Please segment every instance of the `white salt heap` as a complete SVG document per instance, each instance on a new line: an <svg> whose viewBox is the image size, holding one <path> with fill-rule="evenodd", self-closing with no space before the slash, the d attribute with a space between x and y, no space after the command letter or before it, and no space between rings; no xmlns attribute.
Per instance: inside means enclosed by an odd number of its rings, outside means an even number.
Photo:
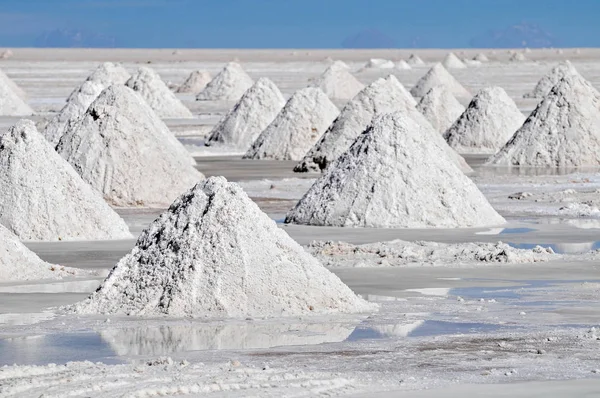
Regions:
<svg viewBox="0 0 600 398"><path fill-rule="evenodd" d="M287 214L285 222L290 223L330 226L357 227L411 228L434 227L470 227L500 224L505 221L490 205L472 181L456 166L438 141L430 138L439 134L428 130L402 114L397 113L378 116L373 123L354 143L349 150L332 163L293 209Z"/></svg>
<svg viewBox="0 0 600 398"><path fill-rule="evenodd" d="M484 54L482 53L478 53L473 59L474 61L478 61L483 63L488 62L489 62L489 58Z"/></svg>
<svg viewBox="0 0 600 398"><path fill-rule="evenodd" d="M106 62L102 64L79 86L69 95L65 105L58 114L51 119L42 132L46 139L54 146L56 145L68 127L80 119L85 113L88 108L103 90L113 84L123 85L130 77L129 73L121 65Z"/></svg>
<svg viewBox="0 0 600 398"><path fill-rule="evenodd" d="M300 160L317 141L323 133L339 114L339 111L326 94L318 88L308 87L295 92L272 122L258 137L243 158L252 159Z"/></svg>
<svg viewBox="0 0 600 398"><path fill-rule="evenodd" d="M372 58L374 59L371 59L365 64L364 69L393 69L395 66L394 62L390 60L377 58Z"/></svg>
<svg viewBox="0 0 600 398"><path fill-rule="evenodd" d="M20 87L7 75L1 70L0 71L0 84L2 85L6 85L21 98L21 99L26 100L28 96L27 95L25 91Z"/></svg>
<svg viewBox="0 0 600 398"><path fill-rule="evenodd" d="M73 306L74 311L81 314L122 314L142 316L166 315L176 317L270 317L306 315L311 314L364 312L374 309L373 305L361 300L338 278L308 254L251 201L240 187L220 177L212 177L194 187L179 198L141 234L133 250L116 265L97 291L88 299Z"/></svg>
<svg viewBox="0 0 600 398"><path fill-rule="evenodd" d="M522 62L527 61L527 59L523 53L513 53L509 59L510 62Z"/></svg>
<svg viewBox="0 0 600 398"><path fill-rule="evenodd" d="M189 109L175 96L154 70L142 66L125 84L136 92L146 101L159 117L165 119L188 118L192 118L193 116Z"/></svg>
<svg viewBox="0 0 600 398"><path fill-rule="evenodd" d="M404 60L400 60L400 61L396 63L395 68L401 70L408 70L412 69L410 65L405 61Z"/></svg>
<svg viewBox="0 0 600 398"><path fill-rule="evenodd" d="M524 116L513 101L501 87L489 87L481 90L475 95L464 112L443 135L450 146L460 153L488 153L493 154L503 147L525 120Z"/></svg>
<svg viewBox="0 0 600 398"><path fill-rule="evenodd" d="M547 74L541 78L535 87L533 91L524 95L524 98L541 98L545 97L556 84L564 77L570 75L578 75L578 72L572 64L568 60L561 63L556 66Z"/></svg>
<svg viewBox="0 0 600 398"><path fill-rule="evenodd" d="M192 93L197 94L205 88L206 86L212 79L211 75L207 72L198 70L192 72L188 77L176 90L177 93Z"/></svg>
<svg viewBox="0 0 600 398"><path fill-rule="evenodd" d="M304 157L294 170L298 172L319 171L323 170L349 148L356 139L367 127L376 115L412 109L414 113L418 113L413 109L416 104L414 99L392 74L385 78L379 78L364 89L344 106L340 114L319 140Z"/></svg>
<svg viewBox="0 0 600 398"><path fill-rule="evenodd" d="M354 97L358 92L364 88L364 85L361 83L351 74L346 66L337 61L330 66L317 78L309 85L312 87L319 87L329 98L334 99L348 100Z"/></svg>
<svg viewBox="0 0 600 398"><path fill-rule="evenodd" d="M0 75L0 116L28 116L33 115L34 112L30 106L23 100L24 94L20 89L16 91L14 82L5 75L2 78Z"/></svg>
<svg viewBox="0 0 600 398"><path fill-rule="evenodd" d="M0 282L31 280L58 279L67 276L75 276L88 273L78 269L49 264L40 259L37 255L20 242L18 238L8 230L4 226L0 225Z"/></svg>
<svg viewBox="0 0 600 398"><path fill-rule="evenodd" d="M218 124L212 130L206 142L207 146L218 144L230 145L244 150L248 150L252 144L266 127L272 122L283 107L286 102L283 96L275 84L269 78L260 78L242 97L240 100Z"/></svg>
<svg viewBox="0 0 600 398"><path fill-rule="evenodd" d="M407 61L408 64L411 65L416 65L416 66L425 64L421 58L415 54L411 54Z"/></svg>
<svg viewBox="0 0 600 398"><path fill-rule="evenodd" d="M254 83L253 79L244 71L241 65L235 62L230 62L215 76L197 96L196 100L215 101L238 101L243 95Z"/></svg>
<svg viewBox="0 0 600 398"><path fill-rule="evenodd" d="M442 62L443 66L448 69L462 69L466 68L466 65L452 52L448 53Z"/></svg>
<svg viewBox="0 0 600 398"><path fill-rule="evenodd" d="M128 239L132 237L125 223L105 202L99 193L86 183L81 178L65 160L59 156L41 134L37 131L33 122L24 120L18 123L0 136L0 164L3 171L0 175L0 223L23 240L46 240L50 241L74 239L85 240Z"/></svg>
<svg viewBox="0 0 600 398"><path fill-rule="evenodd" d="M418 103L417 108L438 132L442 133L446 131L466 109L460 103L445 86L436 86L429 90L426 95L422 97L421 101Z"/></svg>
<svg viewBox="0 0 600 398"><path fill-rule="evenodd" d="M193 158L143 99L130 89L124 86L111 86L100 94L80 121L69 128L62 137L56 149L77 171L85 181L101 192L109 203L119 206L165 206L204 177L192 166Z"/></svg>
<svg viewBox="0 0 600 398"><path fill-rule="evenodd" d="M513 166L558 167L589 166L600 166L600 93L588 82L578 74L565 76L549 93L540 103L506 145L493 157L489 160L487 164Z"/></svg>
<svg viewBox="0 0 600 398"><path fill-rule="evenodd" d="M414 85L410 91L414 97L422 97L432 88L440 85L445 86L456 98L470 98L471 94L446 70L442 64L437 63Z"/></svg>

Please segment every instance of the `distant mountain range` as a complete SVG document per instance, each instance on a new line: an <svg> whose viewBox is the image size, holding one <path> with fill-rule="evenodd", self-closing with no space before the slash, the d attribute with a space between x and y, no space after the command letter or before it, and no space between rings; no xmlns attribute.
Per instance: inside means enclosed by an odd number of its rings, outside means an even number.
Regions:
<svg viewBox="0 0 600 398"><path fill-rule="evenodd" d="M35 41L35 47L58 48L112 48L117 47L117 41L115 37L98 33L88 32L79 30L58 29L46 32L38 37Z"/></svg>
<svg viewBox="0 0 600 398"><path fill-rule="evenodd" d="M496 30L488 32L480 36L471 39L470 43L471 47L478 48L531 48L558 47L560 44L559 40L550 33L544 30L535 24L522 23L500 30Z"/></svg>

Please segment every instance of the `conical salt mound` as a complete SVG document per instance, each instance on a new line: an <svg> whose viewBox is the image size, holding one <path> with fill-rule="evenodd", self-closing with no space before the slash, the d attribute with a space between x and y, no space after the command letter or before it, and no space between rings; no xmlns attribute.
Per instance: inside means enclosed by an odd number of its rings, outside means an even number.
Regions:
<svg viewBox="0 0 600 398"><path fill-rule="evenodd" d="M421 100L417 106L417 110L421 112L434 128L437 131L441 133L445 132L465 110L464 106L453 96L445 86L439 86L431 88Z"/></svg>
<svg viewBox="0 0 600 398"><path fill-rule="evenodd" d="M1 70L0 71L0 84L5 85L6 85L22 99L25 100L27 99L27 95L24 90L20 87L8 76Z"/></svg>
<svg viewBox="0 0 600 398"><path fill-rule="evenodd" d="M97 291L88 299L71 307L76 312L82 314L121 314L143 316L166 315L176 317L271 317L316 314L362 312L372 310L373 306L359 298L336 276L323 267L318 261L308 254L251 201L240 187L220 177L211 177L182 195L140 235L134 249L117 264Z"/></svg>
<svg viewBox="0 0 600 398"><path fill-rule="evenodd" d="M248 150L252 144L266 127L272 122L283 107L286 102L283 96L275 84L269 78L260 78L242 97L229 113L217 124L211 132L205 145L221 144L230 145L246 150Z"/></svg>
<svg viewBox="0 0 600 398"><path fill-rule="evenodd" d="M579 75L569 75L560 80L530 115L521 127L498 153L489 160L487 164L511 166L559 167L600 166L600 93L588 82Z"/></svg>
<svg viewBox="0 0 600 398"><path fill-rule="evenodd" d="M124 221L107 205L98 192L84 182L68 163L58 155L30 121L21 121L0 136L0 163L3 171L0 175L0 222L22 240L48 240L52 241L68 239L85 240L127 239L132 237Z"/></svg>
<svg viewBox="0 0 600 398"><path fill-rule="evenodd" d="M527 61L527 59L523 53L513 53L509 59L510 62L523 62Z"/></svg>
<svg viewBox="0 0 600 398"><path fill-rule="evenodd" d="M466 68L466 66L454 53L450 52L444 59L442 62L443 66L448 69L462 69Z"/></svg>
<svg viewBox="0 0 600 398"><path fill-rule="evenodd" d="M364 88L364 85L357 80L349 71L348 68L336 62L330 66L316 79L312 82L310 86L320 88L329 98L334 99L348 100L354 97L358 92Z"/></svg>
<svg viewBox="0 0 600 398"><path fill-rule="evenodd" d="M452 94L458 98L463 98L470 97L470 93L446 70L442 64L437 63L417 82L410 92L415 97L422 97L433 87L441 85L445 86Z"/></svg>
<svg viewBox="0 0 600 398"><path fill-rule="evenodd" d="M314 184L294 208L288 214L284 222L325 226L357 227L409 228L438 227L476 227L503 223L504 219L493 209L472 181L457 168L437 141L430 140L430 134L420 125L399 113L377 116L373 123L354 143L349 150L337 159Z"/></svg>
<svg viewBox="0 0 600 398"><path fill-rule="evenodd" d="M488 62L489 62L489 58L484 54L482 53L478 53L473 59L474 61L478 61L483 63Z"/></svg>
<svg viewBox="0 0 600 398"><path fill-rule="evenodd" d="M210 81L202 91L196 97L197 100L215 101L238 101L243 95L254 83L253 79L244 71L240 64L234 62L230 62L224 67L214 79Z"/></svg>
<svg viewBox="0 0 600 398"><path fill-rule="evenodd" d="M397 70L409 70L413 68L406 62L407 61L402 60L398 61L395 66Z"/></svg>
<svg viewBox="0 0 600 398"><path fill-rule="evenodd" d="M199 71L193 71L183 83L177 88L176 93L192 93L197 94L204 89L207 85L212 79L211 75L207 72L198 70Z"/></svg>
<svg viewBox="0 0 600 398"><path fill-rule="evenodd" d="M328 127L339 114L339 110L320 89L309 87L295 92L272 122L258 137L243 158L250 159L300 160L317 141Z"/></svg>
<svg viewBox="0 0 600 398"><path fill-rule="evenodd" d="M157 114L161 118L165 119L188 118L192 118L193 116L189 109L175 96L154 70L142 66L126 83L127 86L137 92L150 106Z"/></svg>
<svg viewBox="0 0 600 398"><path fill-rule="evenodd" d="M101 192L109 203L120 206L165 206L204 177L192 165L192 157L172 134L167 127L143 99L130 89L124 86L112 86L102 92L89 108L81 120L69 128L62 137L56 149L75 169L85 181Z"/></svg>
<svg viewBox="0 0 600 398"><path fill-rule="evenodd" d="M44 129L42 133L49 142L54 146L57 144L69 125L75 123L83 116L90 105L98 96L102 91L111 85L123 85L130 77L129 73L120 65L107 62L102 64L79 86L70 94L65 105L58 114L51 119Z"/></svg>
<svg viewBox="0 0 600 398"><path fill-rule="evenodd" d="M30 116L34 113L31 107L23 100L19 94L19 91L15 91L14 86L16 85L7 76L6 79L0 77L0 116Z"/></svg>
<svg viewBox="0 0 600 398"><path fill-rule="evenodd" d="M392 74L385 78L379 78L364 89L346 104L337 118L320 139L309 151L295 168L294 172L322 171L348 149L356 139L367 127L376 115L400 111L406 111L412 108L414 114L418 113L414 108L416 102L397 79Z"/></svg>
<svg viewBox="0 0 600 398"><path fill-rule="evenodd" d="M411 65L420 66L418 65L423 65L425 64L421 58L415 54L411 54L407 61L408 64Z"/></svg>
<svg viewBox="0 0 600 398"><path fill-rule="evenodd" d="M524 98L541 98L545 97L556 84L564 77L570 75L577 75L578 72L572 64L568 61L564 61L556 66L547 74L540 79L533 91L524 95Z"/></svg>
<svg viewBox="0 0 600 398"><path fill-rule="evenodd" d="M453 149L460 153L496 153L513 135L526 119L514 102L501 87L489 87L481 90L474 96L464 113L460 116L444 134L444 138Z"/></svg>

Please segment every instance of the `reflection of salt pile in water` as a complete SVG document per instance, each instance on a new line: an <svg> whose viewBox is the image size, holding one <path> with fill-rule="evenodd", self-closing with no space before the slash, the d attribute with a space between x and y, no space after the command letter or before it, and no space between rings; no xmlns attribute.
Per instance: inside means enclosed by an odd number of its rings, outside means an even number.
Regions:
<svg viewBox="0 0 600 398"><path fill-rule="evenodd" d="M52 145L56 145L70 124L73 124L83 116L90 105L104 89L114 84L119 85L123 85L130 77L129 73L120 65L106 62L102 64L80 85L69 95L65 105L58 114L51 119L45 127L42 133L45 137Z"/></svg>
<svg viewBox="0 0 600 398"><path fill-rule="evenodd" d="M448 53L442 62L443 66L448 69L462 69L466 68L466 65L452 52Z"/></svg>
<svg viewBox="0 0 600 398"><path fill-rule="evenodd" d="M425 128L401 114L386 114L376 118L373 123L352 145L349 150L332 163L293 209L287 214L285 223L338 226L403 228L436 227L469 227L504 223L504 218L497 214L474 184L455 164L443 147L444 143L432 138L441 136L432 130Z"/></svg>
<svg viewBox="0 0 600 398"><path fill-rule="evenodd" d="M354 97L358 92L364 88L364 85L361 83L350 73L346 64L336 61L331 65L317 78L309 85L312 87L319 87L329 98L334 99L348 100Z"/></svg>
<svg viewBox="0 0 600 398"><path fill-rule="evenodd" d="M169 355L179 352L190 351L225 349L231 350L248 349L256 349L295 345L308 345L339 342L343 341L353 332L354 324L325 323L319 324L312 323L258 322L230 323L217 323L211 322L151 327L147 326L135 328L111 329L100 332L102 337L119 356L139 355L144 356Z"/></svg>
<svg viewBox="0 0 600 398"><path fill-rule="evenodd" d="M215 144L220 144L231 145L246 151L261 133L275 118L284 106L286 102L283 96L275 84L267 78L260 78L242 97L240 100L232 109L212 130L206 143L207 146Z"/></svg>
<svg viewBox="0 0 600 398"><path fill-rule="evenodd" d="M438 132L443 132L447 130L466 109L460 103L445 86L436 86L429 90L425 96L423 96L417 107L417 108Z"/></svg>
<svg viewBox="0 0 600 398"><path fill-rule="evenodd" d="M91 240L96 239L127 239L132 237L124 221L107 205L99 194L81 179L68 163L56 153L30 121L20 121L0 137L0 163L3 171L0 175L0 185L2 189L0 200L0 222L23 240L49 240L53 241L65 239Z"/></svg>
<svg viewBox="0 0 600 398"><path fill-rule="evenodd" d="M446 70L442 64L437 63L417 82L410 91L414 97L423 97L431 88L442 85L446 87L452 94L458 98L470 97L470 93Z"/></svg>
<svg viewBox="0 0 600 398"><path fill-rule="evenodd" d="M384 336L391 337L408 337L413 331L421 326L424 322L423 320L419 320L414 322L405 324L401 323L393 325L374 325L370 327L370 328Z"/></svg>
<svg viewBox="0 0 600 398"><path fill-rule="evenodd" d="M139 94L157 114L161 118L192 118L193 116L189 109L175 96L154 70L142 66L126 83L127 86Z"/></svg>
<svg viewBox="0 0 600 398"><path fill-rule="evenodd" d="M258 137L243 158L252 159L300 160L317 141L339 113L338 109L325 94L319 88L309 87L295 92L272 122Z"/></svg>
<svg viewBox="0 0 600 398"><path fill-rule="evenodd" d="M230 62L215 76L197 96L196 99L200 101L238 101L243 95L254 83L253 79L244 71L241 65L235 62Z"/></svg>
<svg viewBox="0 0 600 398"><path fill-rule="evenodd" d="M385 78L379 78L364 89L350 101L346 104L337 118L320 139L309 151L293 170L297 172L319 171L323 170L349 148L356 139L367 127L375 116L386 113L397 112L405 112L410 116L418 113L414 108L416 102L397 79L392 74Z"/></svg>
<svg viewBox="0 0 600 398"><path fill-rule="evenodd" d="M489 160L487 164L513 166L560 167L587 166L600 166L600 93L588 82L578 74L564 77L539 104L526 120L522 126L499 152Z"/></svg>
<svg viewBox="0 0 600 398"><path fill-rule="evenodd" d="M33 111L25 101L26 95L12 80L1 71L0 72L0 116L28 116L33 115Z"/></svg>
<svg viewBox="0 0 600 398"><path fill-rule="evenodd" d="M0 282L28 280L51 279L56 279L68 276L75 276L81 273L81 270L49 264L43 261L34 253L21 243L18 238L3 226L0 224Z"/></svg>
<svg viewBox="0 0 600 398"><path fill-rule="evenodd" d="M531 93L524 94L524 98L544 98L557 83L564 77L570 75L577 75L578 73L574 66L567 60L557 65L549 72L541 78Z"/></svg>
<svg viewBox="0 0 600 398"><path fill-rule="evenodd" d="M56 149L75 169L83 179L103 194L107 201L118 206L165 206L204 177L192 166L193 158L142 98L126 86L112 86L102 92L89 108L84 116L63 135Z"/></svg>
<svg viewBox="0 0 600 398"><path fill-rule="evenodd" d="M514 133L522 124L525 118L514 102L501 87L489 87L481 90L475 95L464 112L443 135L450 146L460 153L496 153L512 137Z"/></svg>
<svg viewBox="0 0 600 398"><path fill-rule="evenodd" d="M158 315L208 317L285 316L344 312L359 312L371 310L374 306L359 298L338 278L308 254L251 201L240 187L221 178L211 177L184 194L141 234L133 250L118 263L100 287L89 299L74 306L76 312L89 314L110 313L151 316Z"/></svg>
<svg viewBox="0 0 600 398"><path fill-rule="evenodd" d="M177 93L192 93L197 94L205 88L206 86L212 79L211 75L207 72L198 70L190 73L190 74L187 78L176 90Z"/></svg>

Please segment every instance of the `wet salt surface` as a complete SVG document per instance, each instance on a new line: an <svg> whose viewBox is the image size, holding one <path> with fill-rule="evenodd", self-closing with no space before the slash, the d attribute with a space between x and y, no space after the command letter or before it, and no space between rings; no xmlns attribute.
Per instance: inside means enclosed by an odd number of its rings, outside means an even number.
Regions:
<svg viewBox="0 0 600 398"><path fill-rule="evenodd" d="M551 244L545 243L521 243L505 242L512 247L520 249L532 249L538 246L546 248L551 248L555 253L562 254L581 254L600 249L600 241L591 241L593 242L567 243L555 243Z"/></svg>

